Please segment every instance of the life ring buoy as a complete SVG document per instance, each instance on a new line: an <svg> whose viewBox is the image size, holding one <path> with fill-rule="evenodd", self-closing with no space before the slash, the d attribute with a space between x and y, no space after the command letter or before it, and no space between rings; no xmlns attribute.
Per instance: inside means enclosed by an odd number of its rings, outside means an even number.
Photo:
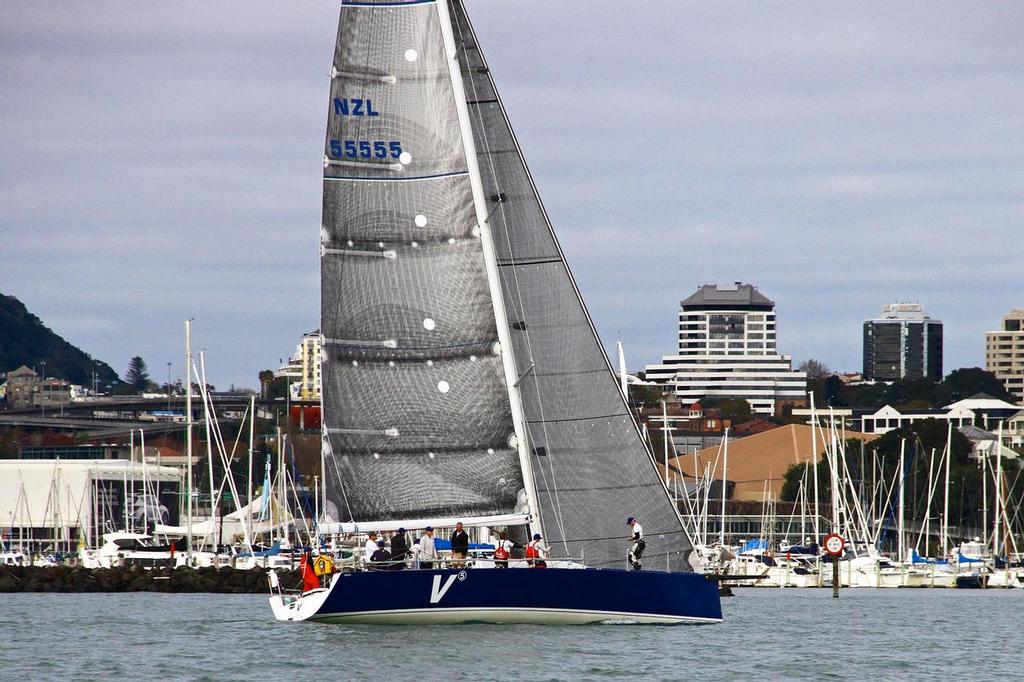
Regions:
<svg viewBox="0 0 1024 682"><path fill-rule="evenodd" d="M318 555L313 561L313 568L315 575L320 576L332 574L334 570L334 564L330 557L323 555Z"/></svg>

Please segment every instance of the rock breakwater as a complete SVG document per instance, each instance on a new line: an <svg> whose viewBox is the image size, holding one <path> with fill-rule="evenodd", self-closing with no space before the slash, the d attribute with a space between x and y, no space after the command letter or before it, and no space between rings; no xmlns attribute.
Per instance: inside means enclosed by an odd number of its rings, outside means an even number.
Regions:
<svg viewBox="0 0 1024 682"><path fill-rule="evenodd" d="M89 569L78 567L36 567L0 566L0 593L23 592L132 592L136 591L174 593L269 593L265 569L239 570L228 567L216 568L190 568L184 567L147 570L137 566L105 569ZM277 570L283 587L302 584L299 572Z"/></svg>

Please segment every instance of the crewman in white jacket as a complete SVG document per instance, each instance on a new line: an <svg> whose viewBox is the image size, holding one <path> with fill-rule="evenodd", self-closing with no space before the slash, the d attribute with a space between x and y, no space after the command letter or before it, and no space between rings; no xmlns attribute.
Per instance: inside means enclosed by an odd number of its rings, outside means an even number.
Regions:
<svg viewBox="0 0 1024 682"><path fill-rule="evenodd" d="M364 546L364 563L370 562L374 553L378 549L377 542L377 533L371 530L368 534L368 538Z"/></svg>

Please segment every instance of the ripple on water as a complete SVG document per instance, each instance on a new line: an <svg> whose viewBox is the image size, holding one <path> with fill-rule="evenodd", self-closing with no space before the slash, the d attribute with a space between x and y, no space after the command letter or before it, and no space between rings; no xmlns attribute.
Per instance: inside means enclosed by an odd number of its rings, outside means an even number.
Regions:
<svg viewBox="0 0 1024 682"><path fill-rule="evenodd" d="M1019 615L1024 607L1024 591L890 590L846 590L838 601L826 590L737 589L736 597L724 600L725 623L711 626L656 627L635 625L555 626L344 626L275 623L262 595L70 594L4 594L4 617L0 623L4 679L126 679L138 674L142 665L153 679L234 680L269 679L293 678L297 670L329 671L331 679L364 679L369 665L377 665L386 678L465 680L520 678L532 680L701 679L797 679L904 678L942 671L943 677L1017 676L1024 638L1019 629ZM832 669L820 663L826 653L842 663Z"/></svg>

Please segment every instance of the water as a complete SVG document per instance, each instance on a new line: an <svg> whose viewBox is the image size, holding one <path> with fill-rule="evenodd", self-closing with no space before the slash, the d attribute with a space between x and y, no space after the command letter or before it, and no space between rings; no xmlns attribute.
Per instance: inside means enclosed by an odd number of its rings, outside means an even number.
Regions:
<svg viewBox="0 0 1024 682"><path fill-rule="evenodd" d="M480 680L603 680L756 679L909 679L911 675L941 675L943 679L1019 678L1024 670L1024 590L847 590L835 601L828 590L738 589L735 597L723 599L725 623L705 626L494 626L347 626L273 622L269 606L262 595L72 594L4 594L0 633L0 680L96 679L221 680L329 679Z"/></svg>

